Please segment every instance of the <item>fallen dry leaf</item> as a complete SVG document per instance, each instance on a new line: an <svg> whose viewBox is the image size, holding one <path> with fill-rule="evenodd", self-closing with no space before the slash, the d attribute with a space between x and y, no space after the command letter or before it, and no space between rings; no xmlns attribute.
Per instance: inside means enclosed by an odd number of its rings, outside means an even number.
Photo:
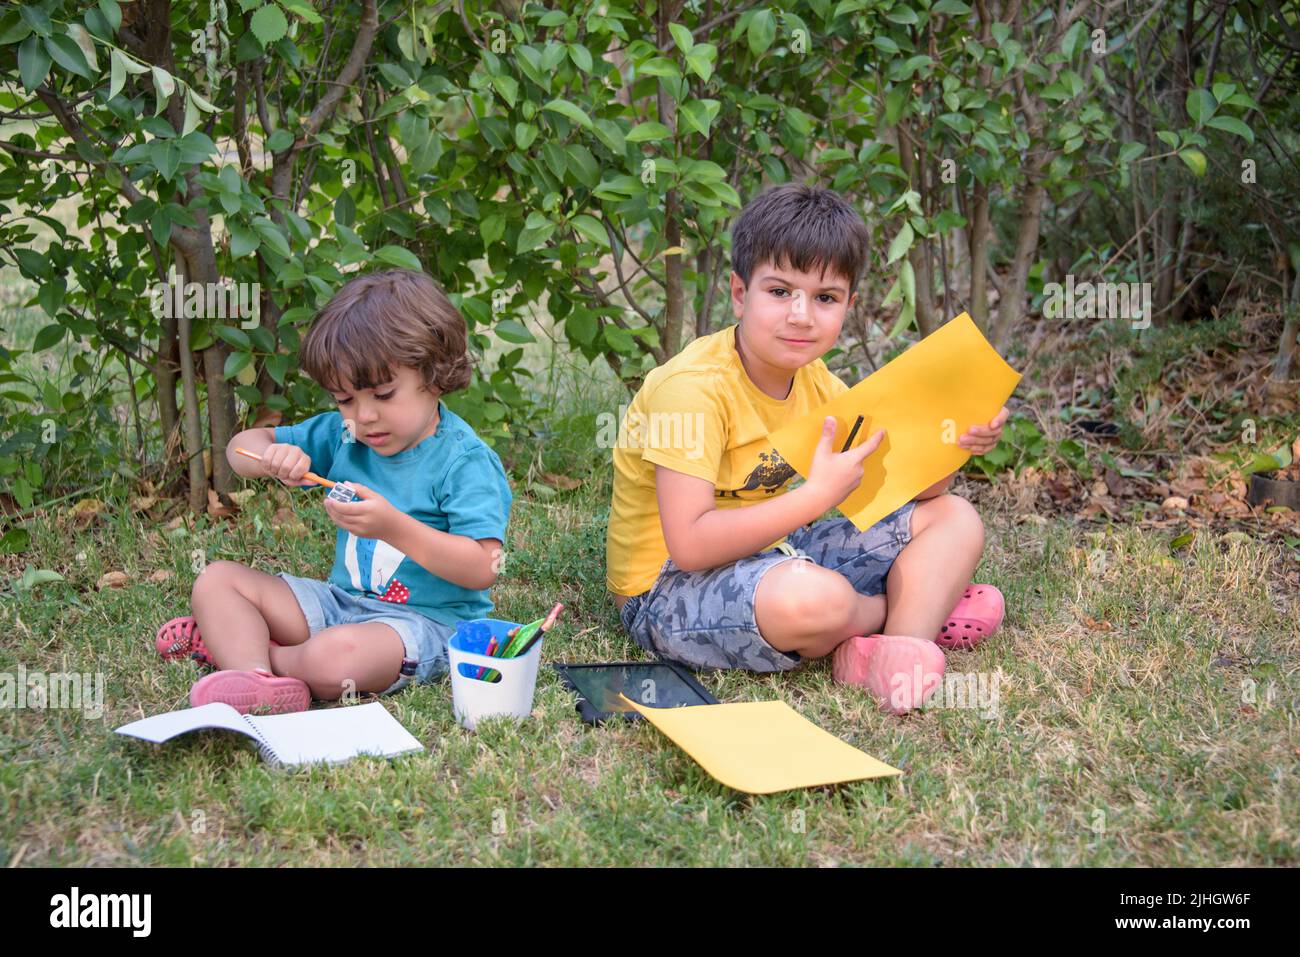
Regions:
<svg viewBox="0 0 1300 957"><path fill-rule="evenodd" d="M559 474L547 472L542 472L540 475L541 480L552 487L567 491L578 488L581 484L580 480Z"/></svg>
<svg viewBox="0 0 1300 957"><path fill-rule="evenodd" d="M208 504L207 511L210 516L214 518L222 518L231 517L236 514L238 508L233 508L222 503L216 491L212 489L208 489Z"/></svg>
<svg viewBox="0 0 1300 957"><path fill-rule="evenodd" d="M129 582L129 577L125 572L119 571L112 571L103 575L97 583L97 587L101 589L108 587L119 588L123 587Z"/></svg>
<svg viewBox="0 0 1300 957"><path fill-rule="evenodd" d="M228 493L228 497L240 507L245 507L250 499L256 495L258 490L254 488L249 488L239 491Z"/></svg>
<svg viewBox="0 0 1300 957"><path fill-rule="evenodd" d="M300 537L306 534L308 530L305 524L299 520L295 512L290 507L280 507L273 515L271 521L272 527L292 537Z"/></svg>
<svg viewBox="0 0 1300 957"><path fill-rule="evenodd" d="M146 580L152 583L161 583L170 580L175 574L170 570L164 569L159 569L151 573Z"/></svg>
<svg viewBox="0 0 1300 957"><path fill-rule="evenodd" d="M1111 469L1106 469L1103 475L1103 480L1106 488L1113 497L1122 497L1126 492L1128 488L1128 484L1120 474Z"/></svg>
<svg viewBox="0 0 1300 957"><path fill-rule="evenodd" d="M66 513L77 527L84 528L94 521L105 509L105 504L100 500L92 498L78 500Z"/></svg>

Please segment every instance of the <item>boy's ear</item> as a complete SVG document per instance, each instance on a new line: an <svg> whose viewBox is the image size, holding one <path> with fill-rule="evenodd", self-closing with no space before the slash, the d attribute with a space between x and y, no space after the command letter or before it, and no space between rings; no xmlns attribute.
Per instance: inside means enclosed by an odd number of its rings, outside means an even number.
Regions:
<svg viewBox="0 0 1300 957"><path fill-rule="evenodd" d="M745 296L747 291L746 285L743 279L733 270L730 275L730 286L734 316L739 319L742 315Z"/></svg>

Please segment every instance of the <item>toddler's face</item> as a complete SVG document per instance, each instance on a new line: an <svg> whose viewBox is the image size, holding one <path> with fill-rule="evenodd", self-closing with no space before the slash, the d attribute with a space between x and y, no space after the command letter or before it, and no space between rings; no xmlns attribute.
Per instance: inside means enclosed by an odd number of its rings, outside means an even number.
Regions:
<svg viewBox="0 0 1300 957"><path fill-rule="evenodd" d="M335 390L333 394L345 423L349 423L357 441L367 445L380 455L389 456L408 449L434 433L437 426L438 393L426 390L418 371L409 367L396 367L393 379L372 389Z"/></svg>
<svg viewBox="0 0 1300 957"><path fill-rule="evenodd" d="M848 307L853 302L847 278L832 273L802 272L789 268L779 269L770 264L762 264L753 271L748 288L736 273L731 274L733 312L740 321L740 330L747 352L767 367L792 372L822 356L835 345Z"/></svg>

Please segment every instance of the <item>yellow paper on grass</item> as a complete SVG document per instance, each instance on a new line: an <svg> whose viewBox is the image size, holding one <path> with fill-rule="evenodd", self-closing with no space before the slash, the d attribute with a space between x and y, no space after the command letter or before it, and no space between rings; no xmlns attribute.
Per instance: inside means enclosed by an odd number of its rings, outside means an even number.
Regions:
<svg viewBox="0 0 1300 957"><path fill-rule="evenodd" d="M898 770L870 756L821 729L781 701L735 703L671 708L645 708L620 695L621 699L645 717L719 782L738 791L760 794L901 774Z"/></svg>
<svg viewBox="0 0 1300 957"><path fill-rule="evenodd" d="M802 476L808 476L825 418L832 415L839 421L832 448L839 453L858 415L865 417L852 445L856 448L882 427L887 433L879 448L864 459L864 480L838 507L860 530L865 530L930 486L959 469L971 455L955 442L972 425L987 425L1003 406L1021 377L993 349L966 312L961 314L840 396L768 436L777 452Z"/></svg>

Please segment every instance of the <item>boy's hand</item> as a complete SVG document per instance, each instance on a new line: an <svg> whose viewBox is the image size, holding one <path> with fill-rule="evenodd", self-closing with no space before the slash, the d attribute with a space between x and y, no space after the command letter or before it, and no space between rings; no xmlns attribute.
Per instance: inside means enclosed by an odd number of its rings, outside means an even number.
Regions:
<svg viewBox="0 0 1300 957"><path fill-rule="evenodd" d="M360 498L350 503L338 503L326 497L324 502L327 513L338 526L360 538L385 539L391 535L396 522L403 514L378 493L358 483L348 482L349 486L356 490Z"/></svg>
<svg viewBox="0 0 1300 957"><path fill-rule="evenodd" d="M864 472L863 460L877 449L884 438L885 430L880 429L860 445L843 452L836 452L832 445L837 426L834 417L827 417L823 424L823 431L816 449L806 485L816 488L827 508L839 505L861 482Z"/></svg>
<svg viewBox="0 0 1300 957"><path fill-rule="evenodd" d="M263 451L261 463L267 475L278 479L284 484L291 487L314 485L311 481L302 479L306 472L310 471L311 461L309 456L300 448L291 444L272 443Z"/></svg>
<svg viewBox="0 0 1300 957"><path fill-rule="evenodd" d="M971 452L975 455L982 455L986 454L995 448L999 442L1003 427L1009 415L1009 410L1004 406L1001 410L987 426L973 426L957 440L958 446Z"/></svg>

